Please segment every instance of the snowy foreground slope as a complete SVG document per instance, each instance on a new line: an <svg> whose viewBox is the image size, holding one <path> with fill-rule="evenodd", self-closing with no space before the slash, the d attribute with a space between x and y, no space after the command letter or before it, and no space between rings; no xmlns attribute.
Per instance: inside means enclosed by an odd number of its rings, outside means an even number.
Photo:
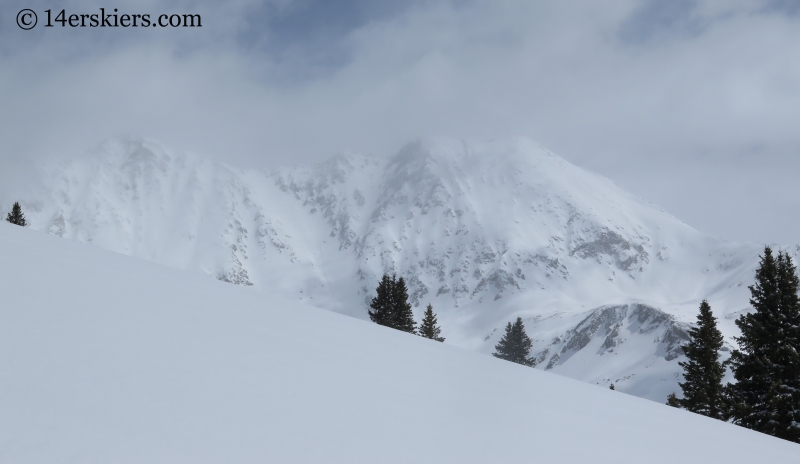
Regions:
<svg viewBox="0 0 800 464"><path fill-rule="evenodd" d="M617 392L388 329L266 293L257 288L239 288L199 274L187 273L2 223L0 227L0 278L5 288L0 323L0 463L202 463L206 462L355 463L484 463L488 462L705 463L800 462L798 445Z"/></svg>
<svg viewBox="0 0 800 464"><path fill-rule="evenodd" d="M704 236L662 210L619 189L611 181L578 168L528 140L514 139L472 144L447 140L416 141L387 159L342 154L314 167L289 167L272 172L248 171L164 148L151 140L110 140L90 156L45 167L44 190L21 200L34 229L182 269L203 273L243 287L256 287L282 297L366 320L367 304L384 271L406 277L418 319L426 304L435 306L448 343L489 354L497 343L506 323L521 315L532 338L538 367L596 384L615 383L619 390L662 402L670 392L678 391L680 349L701 300L707 297L729 342L736 333L735 318L748 308L748 290L761 246L729 243Z"/></svg>

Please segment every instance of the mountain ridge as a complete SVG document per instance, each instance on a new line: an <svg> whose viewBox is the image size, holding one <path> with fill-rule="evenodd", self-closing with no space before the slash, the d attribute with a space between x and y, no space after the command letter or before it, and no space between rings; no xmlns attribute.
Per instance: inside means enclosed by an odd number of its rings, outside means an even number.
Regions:
<svg viewBox="0 0 800 464"><path fill-rule="evenodd" d="M644 304L682 323L692 322L701 298L710 300L728 340L737 330L727 314L747 308L747 289L760 249L752 244L727 243L701 234L659 208L624 191L609 180L575 166L523 137L475 143L437 138L412 142L387 159L343 153L315 166L285 167L269 171L243 170L209 159L169 150L150 140L109 140L94 156L49 166L43 182L50 187L25 203L35 229L182 269L209 274L228 282L265 289L365 320L367 304L383 272L405 276L415 311L432 302L450 343L489 353L500 336L496 330L515 317L553 316L548 324L533 323L527 327L533 339L550 330L562 334L578 330L578 317L611 305ZM596 352L590 358L609 374L601 377L548 356L539 366L595 383L597 378L637 378L617 387L659 401L677 387L677 358L666 359L658 373L643 375L649 361L624 347L625 366L619 367ZM673 328L665 318L659 334Z"/></svg>

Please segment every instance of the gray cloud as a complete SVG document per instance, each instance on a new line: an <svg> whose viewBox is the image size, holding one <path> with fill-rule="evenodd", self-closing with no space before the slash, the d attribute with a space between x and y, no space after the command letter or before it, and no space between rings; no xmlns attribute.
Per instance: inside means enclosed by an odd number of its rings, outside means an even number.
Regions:
<svg viewBox="0 0 800 464"><path fill-rule="evenodd" d="M619 36L622 41L634 43L649 41L660 34L683 34L698 35L708 26L693 15L698 5L698 0L674 0L670 1L656 0L646 0L641 2L621 25L619 29Z"/></svg>
<svg viewBox="0 0 800 464"><path fill-rule="evenodd" d="M766 13L783 13L791 15L797 15L800 11L800 3L795 0L767 0L764 5L762 11Z"/></svg>
<svg viewBox="0 0 800 464"><path fill-rule="evenodd" d="M306 81L335 71L349 64L353 58L353 50L346 46L346 39L349 35L371 23L388 21L422 2L418 0L389 0L378 2L366 0L301 0L292 2L267 2L255 4L248 8L244 27L236 35L239 45L245 50L255 55L264 55L287 67L290 72L282 76L286 79Z"/></svg>
<svg viewBox="0 0 800 464"><path fill-rule="evenodd" d="M116 9L139 13L202 13L203 29L149 30L43 28L21 32L13 22L17 11L32 1L8 0L0 8L0 151L4 167L42 156L80 153L110 136L133 134L154 137L170 145L253 166L315 161L343 149L386 155L417 136L442 135L479 139L511 135L528 135L575 163L603 173L636 194L661 205L700 230L727 238L796 243L800 219L769 219L782 211L796 211L800 192L789 179L800 166L800 134L795 129L800 103L800 24L790 2L750 0L568 2L499 0L494 2L450 1L376 2L299 0L200 2L149 0L115 2ZM36 0L36 10L63 8L80 14L100 7L97 2L74 0L52 5Z"/></svg>

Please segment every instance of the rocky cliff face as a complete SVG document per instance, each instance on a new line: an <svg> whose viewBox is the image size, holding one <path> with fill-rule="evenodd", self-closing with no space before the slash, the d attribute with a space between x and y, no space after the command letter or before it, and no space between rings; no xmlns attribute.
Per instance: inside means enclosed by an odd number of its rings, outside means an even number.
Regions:
<svg viewBox="0 0 800 464"><path fill-rule="evenodd" d="M573 355L584 349L594 340L603 340L595 353L601 355L614 353L631 335L653 335L655 348L654 355L662 357L667 361L678 358L682 353L680 345L689 341L686 324L677 323L673 317L650 306L639 304L600 307L594 310L574 328L567 331L563 338L559 337L554 338L549 347L537 354L536 358L542 363L553 350L545 369L551 369L556 366L562 365Z"/></svg>
<svg viewBox="0 0 800 464"><path fill-rule="evenodd" d="M735 333L734 321L724 316L747 308L747 290L760 248L754 245L725 243L702 235L655 206L631 196L606 179L576 167L526 139L515 139L476 144L445 140L413 142L388 159L342 154L314 167L288 167L270 172L246 171L210 160L168 150L149 140L108 141L89 157L49 166L42 179L49 189L23 203L35 229L209 276L268 293L277 292L328 309L366 319L366 304L383 272L405 276L417 312L430 302L438 314L449 343L491 353L507 321L522 315L536 344L538 367L593 382L615 380L619 389L655 399L675 389L679 346L702 298L709 298L727 336Z"/></svg>

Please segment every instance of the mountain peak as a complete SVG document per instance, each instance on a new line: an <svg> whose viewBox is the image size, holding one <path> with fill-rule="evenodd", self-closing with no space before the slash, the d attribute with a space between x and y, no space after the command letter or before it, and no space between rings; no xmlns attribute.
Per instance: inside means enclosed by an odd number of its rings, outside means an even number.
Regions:
<svg viewBox="0 0 800 464"><path fill-rule="evenodd" d="M707 297L723 316L746 305L746 286L739 285L756 264L758 249L712 240L600 176L580 169L524 137L476 142L431 137L407 144L389 159L340 154L314 167L285 167L270 173L239 170L176 153L146 139L111 140L102 147L107 160L100 164L79 160L54 170L37 202L43 207L28 216L35 228L182 269L205 273L231 283L252 286L356 317L367 318L366 305L383 273L405 277L415 311L432 303L447 333L448 342L488 352L496 341L486 335L517 316L552 322L529 328L549 363L580 378L582 374L552 360L560 344L540 344L541 340L565 339L590 309L639 301L681 321L690 320L700 300ZM647 373L639 370L637 382L647 382Z"/></svg>

